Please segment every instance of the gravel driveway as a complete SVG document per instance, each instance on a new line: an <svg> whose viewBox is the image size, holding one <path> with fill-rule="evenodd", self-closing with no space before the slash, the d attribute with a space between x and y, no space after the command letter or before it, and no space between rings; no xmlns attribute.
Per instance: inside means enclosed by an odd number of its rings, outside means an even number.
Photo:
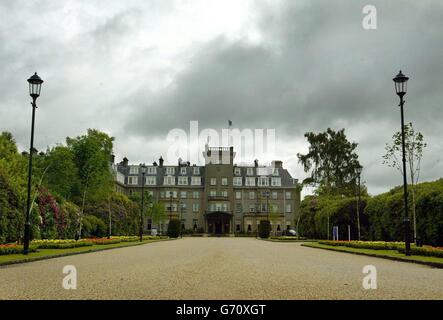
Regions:
<svg viewBox="0 0 443 320"><path fill-rule="evenodd" d="M443 270L420 265L303 247L296 243L278 243L246 238L185 238L174 241L159 242L138 246L59 258L0 268L0 299L443 299ZM65 276L62 272L64 265L76 266L78 278L76 291L63 289L62 282ZM362 285L364 275L362 271L365 265L374 265L377 269L377 290L365 290Z"/></svg>

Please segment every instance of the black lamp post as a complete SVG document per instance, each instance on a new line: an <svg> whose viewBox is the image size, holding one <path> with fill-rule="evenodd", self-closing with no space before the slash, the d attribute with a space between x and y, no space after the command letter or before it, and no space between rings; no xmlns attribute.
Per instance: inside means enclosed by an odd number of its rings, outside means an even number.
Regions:
<svg viewBox="0 0 443 320"><path fill-rule="evenodd" d="M173 195L171 190L170 192L170 198L169 196L170 200L169 213L169 224L172 218L172 203Z"/></svg>
<svg viewBox="0 0 443 320"><path fill-rule="evenodd" d="M357 203L357 222L358 238L359 242L361 240L360 223L360 212L361 192L361 180L362 166L360 165L358 165L356 169L357 182L358 186Z"/></svg>
<svg viewBox="0 0 443 320"><path fill-rule="evenodd" d="M182 203L180 205L180 238L182 238L182 230L183 232L182 223L183 216L184 206L186 204Z"/></svg>
<svg viewBox="0 0 443 320"><path fill-rule="evenodd" d="M28 175L27 198L27 206L25 223L24 230L24 247L23 254L29 254L30 232L30 221L31 199L31 194L32 172L32 163L34 144L34 135L35 115L35 111L37 107L36 101L40 94L41 86L44 81L36 73L28 79L29 87L29 93L33 100L31 104L32 106L32 113L31 132L30 149L29 158Z"/></svg>
<svg viewBox="0 0 443 320"><path fill-rule="evenodd" d="M400 98L401 121L402 143L402 151L403 173L404 202L404 217L405 241L405 252L406 256L411 256L410 247L410 221L408 215L408 197L407 186L406 165L405 142L404 119L404 109L403 107L405 102L403 98L406 93L407 89L407 81L410 79L407 77L400 71L397 76L393 79L395 86L396 93Z"/></svg>
<svg viewBox="0 0 443 320"><path fill-rule="evenodd" d="M144 204L144 194L145 178L146 170L146 166L143 162L140 167L141 167L142 179L142 190L141 203L140 222L139 237L141 243L143 240L143 222Z"/></svg>

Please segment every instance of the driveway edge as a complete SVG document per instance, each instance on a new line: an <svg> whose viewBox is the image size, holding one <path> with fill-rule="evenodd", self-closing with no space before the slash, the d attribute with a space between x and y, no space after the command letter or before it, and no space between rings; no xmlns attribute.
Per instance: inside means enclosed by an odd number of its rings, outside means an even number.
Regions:
<svg viewBox="0 0 443 320"><path fill-rule="evenodd" d="M416 260L411 260L403 258L393 257L384 255L367 253L358 252L346 251L338 249L332 248L319 247L314 245L311 245L306 243L302 243L301 246L306 247L317 249L321 249L326 250L338 252L354 254L386 259L392 260L395 261L425 265L436 268L440 268L443 269L443 263L433 262L422 261Z"/></svg>
<svg viewBox="0 0 443 320"><path fill-rule="evenodd" d="M148 242L142 243L137 243L135 244L130 242L126 245L115 247L92 249L79 252L69 252L47 256L40 257L36 258L31 258L19 260L12 261L0 262L0 269L5 266L9 266L10 265L28 263L38 261L46 260L63 257L82 254L91 253L109 250L124 248L143 245L150 244L155 242L159 242L176 240L178 239L172 238L174 239L153 240Z"/></svg>

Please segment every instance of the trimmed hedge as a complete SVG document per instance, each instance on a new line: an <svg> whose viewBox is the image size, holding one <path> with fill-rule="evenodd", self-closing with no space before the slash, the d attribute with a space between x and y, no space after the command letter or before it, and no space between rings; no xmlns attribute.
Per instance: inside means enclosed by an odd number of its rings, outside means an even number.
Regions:
<svg viewBox="0 0 443 320"><path fill-rule="evenodd" d="M400 248L404 248L405 245L404 242L394 242L372 241L339 241L325 240L321 240L317 242L320 244L335 246L343 246L347 247L364 249L381 250L397 250Z"/></svg>
<svg viewBox="0 0 443 320"><path fill-rule="evenodd" d="M259 225L258 232L260 238L265 239L269 238L271 230L271 226L270 221L266 220L261 220Z"/></svg>
<svg viewBox="0 0 443 320"><path fill-rule="evenodd" d="M427 256L443 258L443 250L437 248L425 246L423 247L411 247L411 255ZM405 248L400 248L397 250L401 253L405 253Z"/></svg>
<svg viewBox="0 0 443 320"><path fill-rule="evenodd" d="M0 255L18 254L23 253L23 246L21 245L12 244L10 245L0 245ZM34 246L30 246L29 248L29 252L36 252L37 250L38 249Z"/></svg>
<svg viewBox="0 0 443 320"><path fill-rule="evenodd" d="M174 219L170 221L168 225L167 235L171 238L178 238L180 234L180 222L178 219Z"/></svg>

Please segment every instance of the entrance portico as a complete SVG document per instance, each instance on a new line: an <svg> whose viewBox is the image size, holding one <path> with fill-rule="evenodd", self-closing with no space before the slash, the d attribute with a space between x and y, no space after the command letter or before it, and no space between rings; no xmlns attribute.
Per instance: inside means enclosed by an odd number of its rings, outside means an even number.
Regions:
<svg viewBox="0 0 443 320"><path fill-rule="evenodd" d="M221 235L222 234L232 233L232 213L228 212L220 211L215 211L213 212L208 212L205 214L206 232L209 234Z"/></svg>

